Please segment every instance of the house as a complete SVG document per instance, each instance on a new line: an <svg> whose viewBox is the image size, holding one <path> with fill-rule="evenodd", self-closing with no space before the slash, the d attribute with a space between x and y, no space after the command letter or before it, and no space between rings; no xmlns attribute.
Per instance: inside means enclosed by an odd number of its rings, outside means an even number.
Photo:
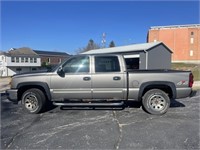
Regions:
<svg viewBox="0 0 200 150"><path fill-rule="evenodd" d="M51 65L49 66L54 66L62 62L66 59L70 57L70 55L64 52L59 52L47 51L37 50L33 50L41 59L41 64L42 66L45 65L43 66L47 65L45 66Z"/></svg>
<svg viewBox="0 0 200 150"><path fill-rule="evenodd" d="M83 54L122 54L124 57L127 65L127 69L170 69L171 67L171 56L172 52L164 43L160 42L151 42L153 43L148 43L136 44L125 46L116 47L100 49L92 50L82 53Z"/></svg>
<svg viewBox="0 0 200 150"><path fill-rule="evenodd" d="M45 66L42 66L42 63L45 63L45 65L52 66L54 66L60 63L65 59L71 56L66 53L62 52L57 52L33 50L29 48L23 47L25 48L17 48L19 49L13 48L11 49L7 52L0 52L0 76L11 76L15 74L27 72L33 72L39 70L43 70Z"/></svg>
<svg viewBox="0 0 200 150"><path fill-rule="evenodd" d="M30 72L37 70L37 68L41 66L41 62L39 56L29 48L21 48L17 49L11 48L7 53L5 52L1 52L0 55L0 76L11 76L17 73Z"/></svg>

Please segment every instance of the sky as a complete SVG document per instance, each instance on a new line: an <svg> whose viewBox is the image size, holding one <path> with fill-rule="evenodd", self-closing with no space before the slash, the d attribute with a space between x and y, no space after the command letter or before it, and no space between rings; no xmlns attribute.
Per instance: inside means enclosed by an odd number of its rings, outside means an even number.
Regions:
<svg viewBox="0 0 200 150"><path fill-rule="evenodd" d="M95 43L101 45L102 38L102 34L106 32L106 46L108 47L109 43L113 40L116 46L120 46L146 42L148 30L153 26L183 25L188 24L199 24L200 14L200 5L199 1L191 1L193 0L185 1L7 1L3 0L1 3L1 36L0 51L6 51L12 48L29 47L36 50L59 51L71 54L75 54L79 48L85 47L90 39L93 39Z"/></svg>

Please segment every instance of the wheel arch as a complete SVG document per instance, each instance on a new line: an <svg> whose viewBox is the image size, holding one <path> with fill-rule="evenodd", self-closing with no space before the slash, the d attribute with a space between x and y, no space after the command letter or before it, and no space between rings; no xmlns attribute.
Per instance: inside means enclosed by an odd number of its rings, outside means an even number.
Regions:
<svg viewBox="0 0 200 150"><path fill-rule="evenodd" d="M17 94L18 100L21 100L23 93L27 90L32 88L36 88L41 90L44 94L46 96L47 100L51 100L51 96L49 87L47 83L43 82L21 82L23 83L19 83L17 86L18 92Z"/></svg>
<svg viewBox="0 0 200 150"><path fill-rule="evenodd" d="M174 84L174 83L166 81L150 81L152 82L147 82L143 83L140 87L138 98L139 102L140 101L142 100L142 96L148 91L152 89L159 89L167 93L171 99L175 99L176 97L176 88Z"/></svg>

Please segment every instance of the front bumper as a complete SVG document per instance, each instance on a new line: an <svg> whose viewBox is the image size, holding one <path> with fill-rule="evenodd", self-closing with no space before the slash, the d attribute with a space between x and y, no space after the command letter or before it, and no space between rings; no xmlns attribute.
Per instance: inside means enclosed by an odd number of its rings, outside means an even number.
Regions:
<svg viewBox="0 0 200 150"><path fill-rule="evenodd" d="M17 91L19 90L15 89L8 89L7 91L6 89L7 98L12 102L15 104L18 104Z"/></svg>

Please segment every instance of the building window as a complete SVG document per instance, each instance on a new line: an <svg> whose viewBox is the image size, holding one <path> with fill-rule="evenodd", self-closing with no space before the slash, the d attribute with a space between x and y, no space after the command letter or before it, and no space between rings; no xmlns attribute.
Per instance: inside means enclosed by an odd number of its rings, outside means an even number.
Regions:
<svg viewBox="0 0 200 150"><path fill-rule="evenodd" d="M30 63L33 63L33 58L30 58Z"/></svg>
<svg viewBox="0 0 200 150"><path fill-rule="evenodd" d="M48 63L50 63L50 58L48 58Z"/></svg>
<svg viewBox="0 0 200 150"><path fill-rule="evenodd" d="M26 57L25 60L26 63L28 63L28 57Z"/></svg>
<svg viewBox="0 0 200 150"><path fill-rule="evenodd" d="M19 63L19 57L16 57L16 62Z"/></svg>
<svg viewBox="0 0 200 150"><path fill-rule="evenodd" d="M24 63L24 59L26 58L22 57L21 58L21 62Z"/></svg>
<svg viewBox="0 0 200 150"><path fill-rule="evenodd" d="M195 35L194 34L194 32L191 32L191 36Z"/></svg>
<svg viewBox="0 0 200 150"><path fill-rule="evenodd" d="M190 43L193 44L194 42L194 38L192 38L194 37L190 38Z"/></svg>
<svg viewBox="0 0 200 150"><path fill-rule="evenodd" d="M11 57L11 62L15 62L15 57Z"/></svg>
<svg viewBox="0 0 200 150"><path fill-rule="evenodd" d="M60 64L62 61L62 59L60 57L58 61L59 61Z"/></svg>
<svg viewBox="0 0 200 150"><path fill-rule="evenodd" d="M37 58L34 58L34 63L37 63Z"/></svg>
<svg viewBox="0 0 200 150"><path fill-rule="evenodd" d="M193 50L190 50L190 56L193 56Z"/></svg>

